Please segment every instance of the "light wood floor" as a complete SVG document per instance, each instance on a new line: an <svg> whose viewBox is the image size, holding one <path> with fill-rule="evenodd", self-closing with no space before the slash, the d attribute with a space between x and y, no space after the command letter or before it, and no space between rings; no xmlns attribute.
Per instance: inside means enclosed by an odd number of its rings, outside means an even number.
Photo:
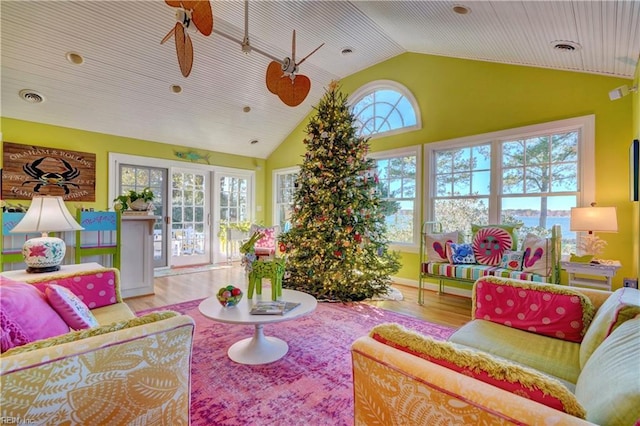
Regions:
<svg viewBox="0 0 640 426"><path fill-rule="evenodd" d="M127 304L135 311L158 307L191 300L213 296L221 286L230 284L244 287L246 282L244 270L238 265L208 271L154 278L155 294L126 299ZM471 299L448 294L438 294L432 291L424 290L425 302L421 307L417 302L418 288L394 284L393 287L401 291L404 297L403 301L368 301L367 303L389 310L413 316L435 323L455 327L459 327L470 320Z"/></svg>

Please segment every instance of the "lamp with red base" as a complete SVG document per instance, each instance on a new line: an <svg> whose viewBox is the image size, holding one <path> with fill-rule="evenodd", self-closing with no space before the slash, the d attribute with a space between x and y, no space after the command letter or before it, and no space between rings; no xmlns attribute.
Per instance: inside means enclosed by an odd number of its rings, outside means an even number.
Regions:
<svg viewBox="0 0 640 426"><path fill-rule="evenodd" d="M49 232L63 232L80 230L84 229L75 220L66 207L62 197L48 196L34 196L27 212L23 218L10 232L15 233L42 233L42 237L31 238L24 243L22 253L29 273L38 273L56 271L60 269L60 264L64 259L66 248L64 241L60 238L47 236Z"/></svg>

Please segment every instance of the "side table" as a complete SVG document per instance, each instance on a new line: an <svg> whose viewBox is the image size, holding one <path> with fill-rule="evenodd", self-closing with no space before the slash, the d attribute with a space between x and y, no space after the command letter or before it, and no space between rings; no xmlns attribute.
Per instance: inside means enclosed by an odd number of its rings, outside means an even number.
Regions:
<svg viewBox="0 0 640 426"><path fill-rule="evenodd" d="M569 286L584 286L611 291L612 278L621 266L620 261L600 260L601 263L587 263L564 261L560 262L562 268L568 272L569 278Z"/></svg>

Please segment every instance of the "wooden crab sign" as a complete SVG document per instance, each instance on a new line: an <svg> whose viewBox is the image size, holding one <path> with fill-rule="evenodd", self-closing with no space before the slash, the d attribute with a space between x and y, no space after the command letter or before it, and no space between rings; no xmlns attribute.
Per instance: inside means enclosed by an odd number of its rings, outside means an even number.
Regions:
<svg viewBox="0 0 640 426"><path fill-rule="evenodd" d="M43 161L49 157L43 157L36 160L31 163L27 163L23 165L23 171L35 180L28 180L22 183L22 186L29 184L35 184L32 192L39 193L41 188L45 186L54 185L63 188L65 194L70 194L70 186L78 188L80 187L71 181L80 175L79 169L75 168L68 162L63 159L58 159L64 167L64 172L49 171L43 170L40 166Z"/></svg>
<svg viewBox="0 0 640 426"><path fill-rule="evenodd" d="M199 32L205 36L209 36L212 32L213 28L213 15L209 0L164 0L169 6L177 8L176 13L176 24L162 40L160 44L163 44L173 36L175 40L176 51L181 72L184 77L188 77L191 71L193 63L193 45L189 33Z"/></svg>

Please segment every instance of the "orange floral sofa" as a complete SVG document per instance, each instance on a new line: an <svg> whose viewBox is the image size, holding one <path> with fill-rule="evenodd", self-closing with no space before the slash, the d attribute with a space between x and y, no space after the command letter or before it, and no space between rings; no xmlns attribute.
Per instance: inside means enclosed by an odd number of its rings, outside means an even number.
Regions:
<svg viewBox="0 0 640 426"><path fill-rule="evenodd" d="M507 425L515 424L610 425L640 425L640 370L637 363L640 350L640 291L623 287L614 293L494 277L486 277L476 281L473 288L473 319L454 333L447 342L437 341L394 324L383 324L374 328L369 335L357 339L352 346L355 407L355 425L468 424Z"/></svg>
<svg viewBox="0 0 640 426"><path fill-rule="evenodd" d="M89 328L78 330L16 346L4 351L0 357L0 417L3 423L64 424L189 424L190 386L190 366L194 326L193 318L170 311L164 311L137 317L121 299L119 273L117 269L106 268L80 273L30 280L28 285L42 289L52 285L68 286L72 290L79 283L109 300L102 306L90 310L98 325ZM0 283L1 297L9 297L13 294L8 279ZM8 323L4 311L3 327ZM2 308L9 310L6 299ZM3 340L8 336L3 328ZM42 312L32 312L35 317Z"/></svg>

